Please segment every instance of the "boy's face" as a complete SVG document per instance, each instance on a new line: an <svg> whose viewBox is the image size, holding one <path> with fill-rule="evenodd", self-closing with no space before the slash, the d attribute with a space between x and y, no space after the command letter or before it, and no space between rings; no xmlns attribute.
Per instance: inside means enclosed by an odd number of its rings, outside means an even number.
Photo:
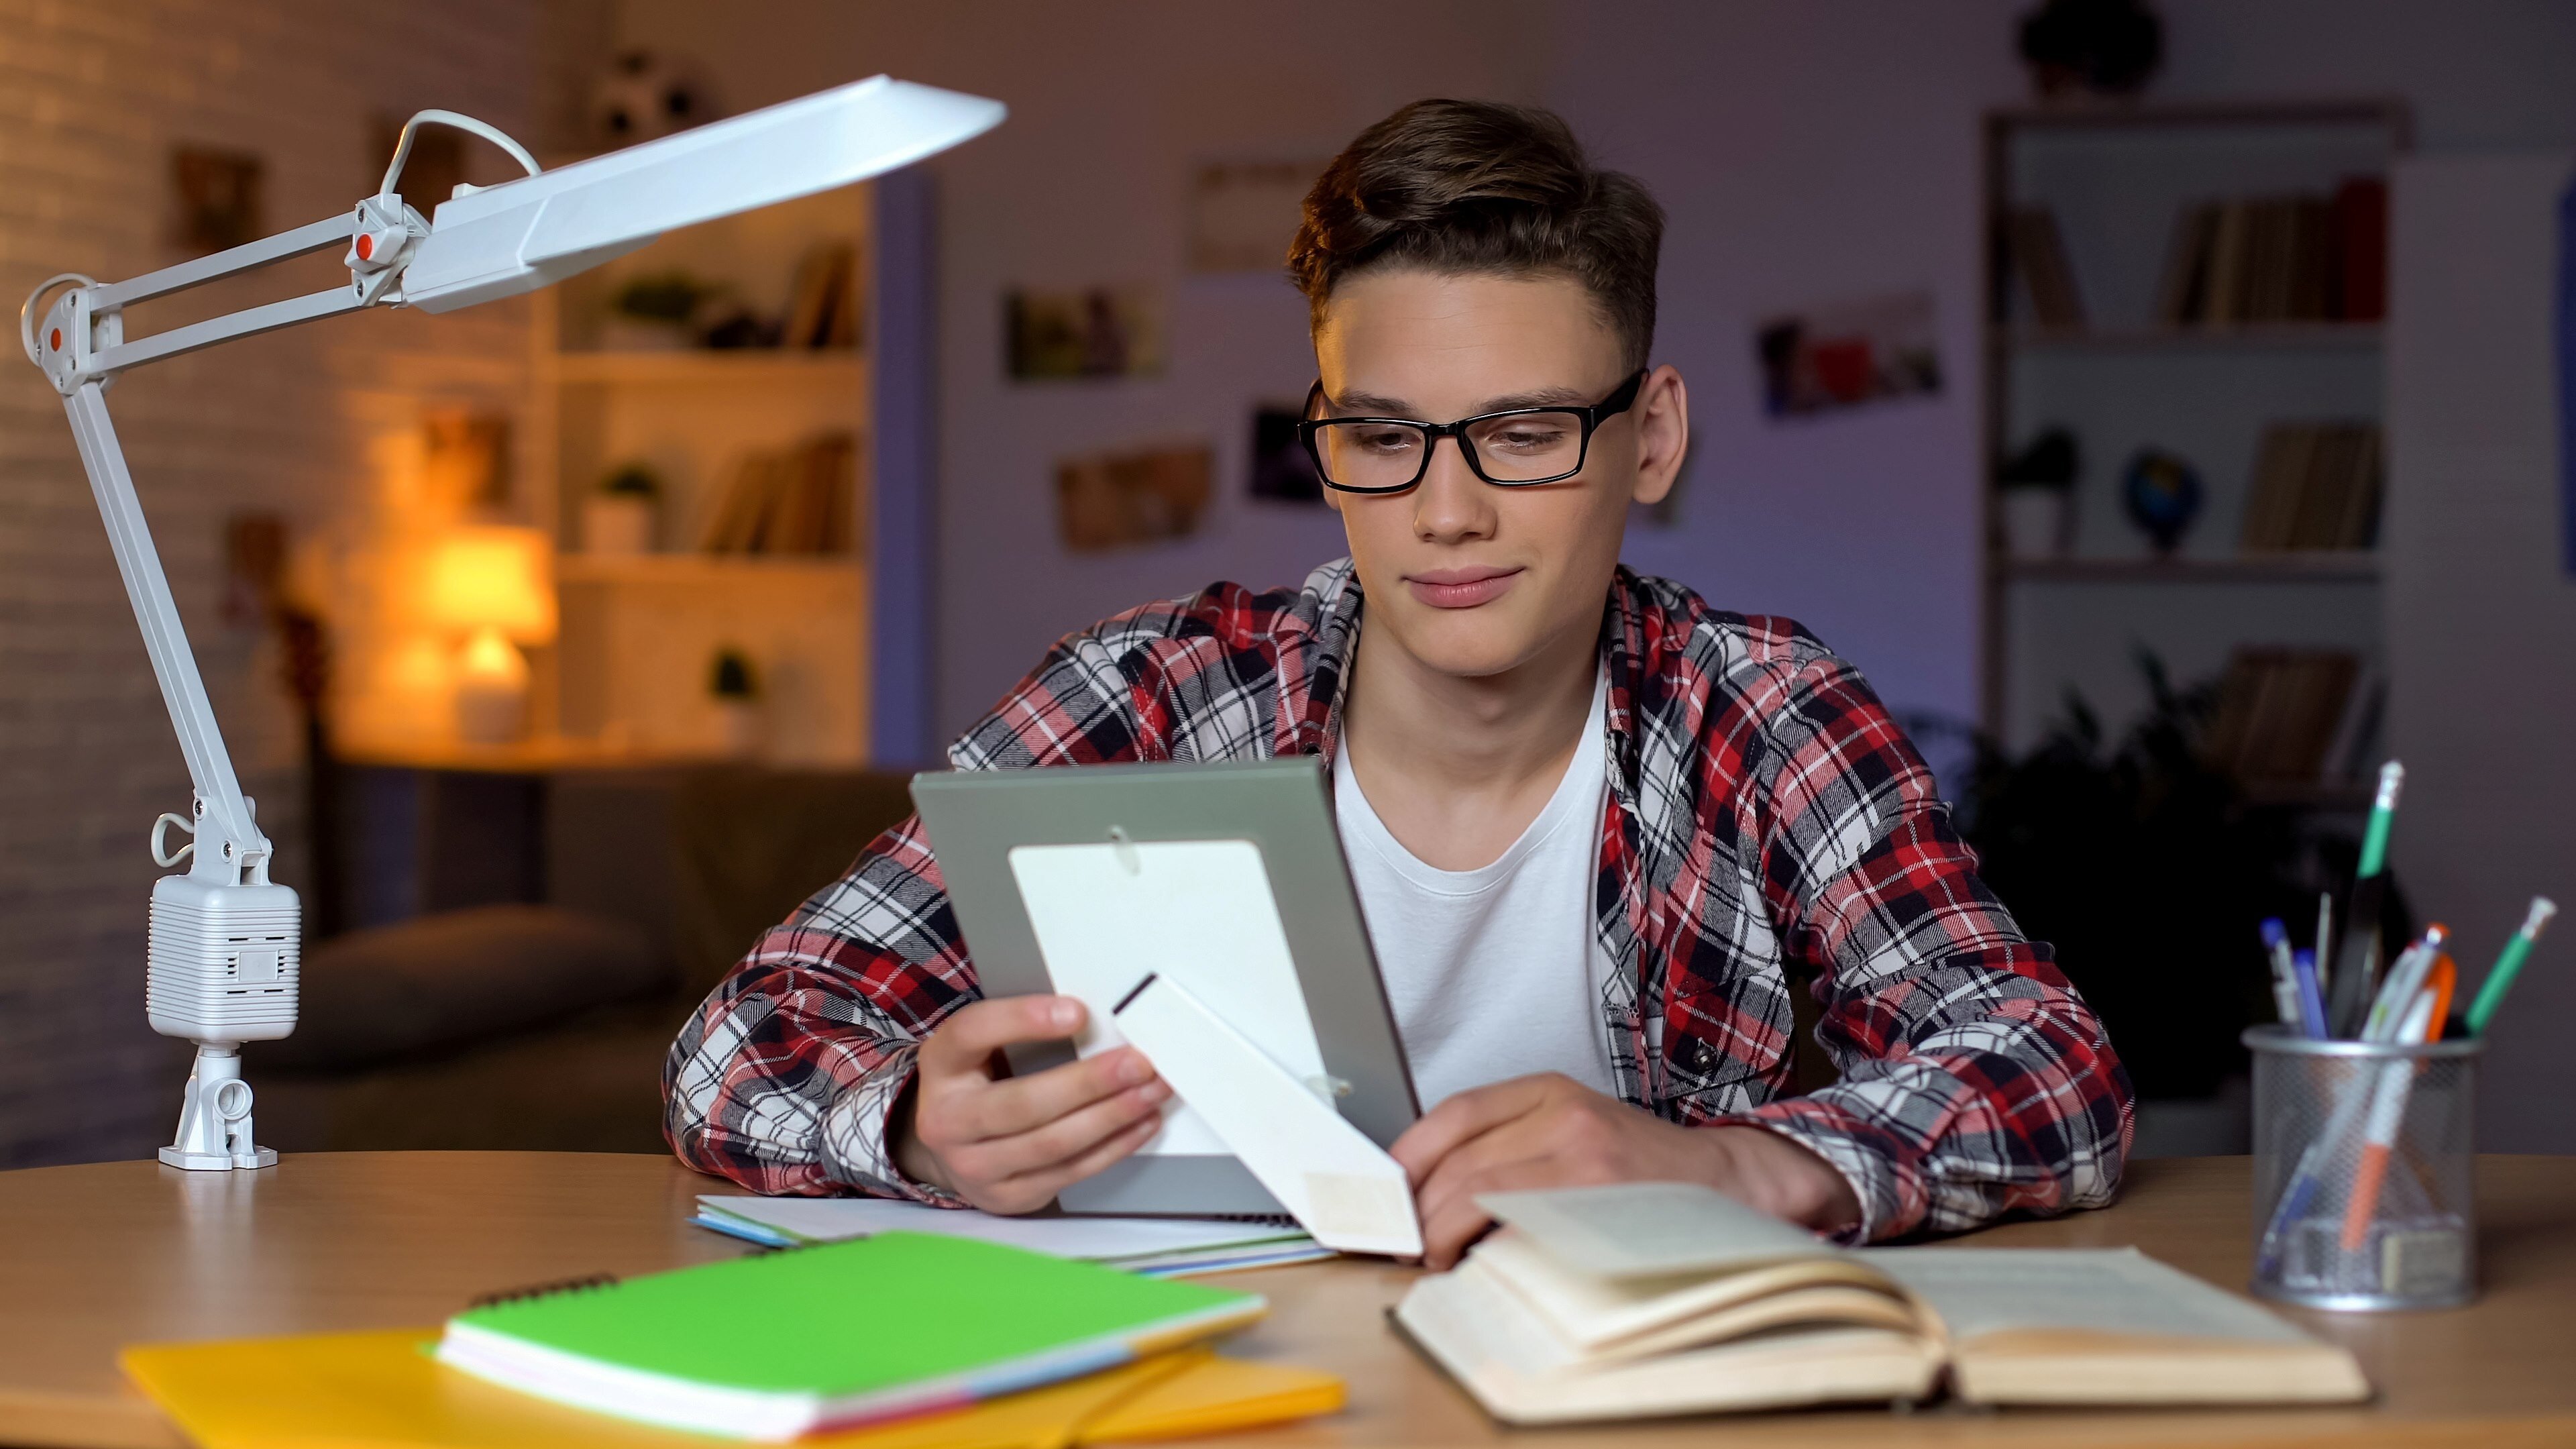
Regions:
<svg viewBox="0 0 2576 1449"><path fill-rule="evenodd" d="M1579 474L1563 482L1507 488L1486 483L1464 462L1455 439L1439 439L1422 482L1403 494L1326 493L1342 517L1365 598L1370 642L1388 641L1436 673L1476 678L1505 674L1558 647L1588 646L1598 631L1630 504L1658 502L1671 487L1687 442L1686 400L1678 372L1663 366L1650 373L1632 408L1599 424ZM1337 284L1313 333L1324 397L1318 416L1378 416L1439 423L1513 407L1598 404L1629 375L1618 338L1578 281L1449 274L1389 268Z"/></svg>

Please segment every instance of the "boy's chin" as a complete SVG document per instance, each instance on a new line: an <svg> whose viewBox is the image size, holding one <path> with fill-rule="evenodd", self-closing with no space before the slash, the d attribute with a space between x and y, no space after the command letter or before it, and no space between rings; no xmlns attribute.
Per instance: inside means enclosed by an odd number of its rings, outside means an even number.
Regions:
<svg viewBox="0 0 2576 1449"><path fill-rule="evenodd" d="M1505 674L1527 663L1540 652L1541 639L1533 621L1486 609L1451 611L1414 608L1394 631L1397 645L1432 673L1463 679L1483 679Z"/></svg>

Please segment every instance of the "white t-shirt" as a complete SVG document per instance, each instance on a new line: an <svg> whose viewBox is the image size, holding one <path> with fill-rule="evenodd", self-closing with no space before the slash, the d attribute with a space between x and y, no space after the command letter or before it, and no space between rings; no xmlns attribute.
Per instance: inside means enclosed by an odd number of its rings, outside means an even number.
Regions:
<svg viewBox="0 0 2576 1449"><path fill-rule="evenodd" d="M1616 1095L1602 1006L1614 966L1598 942L1593 897L1607 776L1605 675L1597 680L1589 718L1566 774L1539 815L1497 860L1476 870L1447 871L1423 863L1390 834L1367 801L1343 750L1335 764L1335 805L1339 830L1421 1106L1425 1111L1456 1092L1523 1075L1554 1070L1608 1095Z"/></svg>

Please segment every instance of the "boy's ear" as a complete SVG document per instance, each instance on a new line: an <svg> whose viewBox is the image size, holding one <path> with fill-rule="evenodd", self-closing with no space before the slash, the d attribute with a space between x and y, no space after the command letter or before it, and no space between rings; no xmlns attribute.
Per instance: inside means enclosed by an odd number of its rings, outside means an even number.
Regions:
<svg viewBox="0 0 2576 1449"><path fill-rule="evenodd" d="M1632 492L1632 501L1643 506L1658 503L1672 490L1687 454L1689 439L1686 386L1676 367L1663 364L1651 370L1634 405L1639 431L1638 465Z"/></svg>

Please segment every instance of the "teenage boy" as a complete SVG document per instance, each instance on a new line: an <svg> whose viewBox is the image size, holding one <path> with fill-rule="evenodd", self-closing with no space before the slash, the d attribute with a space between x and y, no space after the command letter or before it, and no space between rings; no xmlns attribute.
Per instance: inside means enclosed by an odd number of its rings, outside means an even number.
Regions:
<svg viewBox="0 0 2576 1449"><path fill-rule="evenodd" d="M1815 1230L1859 1241L2107 1203L2130 1132L2131 1090L2095 1016L1980 881L1921 760L1853 668L1788 620L1717 612L1688 590L1617 564L1627 514L1670 490L1687 448L1686 387L1672 366L1649 366L1662 213L1635 179L1590 168L1560 119L1500 105L1425 100L1369 128L1311 190L1288 270L1308 299L1319 372L1304 431L1351 549L1291 591L1219 585L1072 633L949 753L960 770L1313 754L1329 761L1339 828L1426 1114L1392 1149L1413 1178L1431 1266L1450 1264L1486 1226L1479 1191L1627 1180L1696 1180ZM1067 997L984 1000L918 819L889 831L738 964L679 1036L666 1068L667 1133L683 1161L766 1193L863 1192L1026 1213L1145 1143L1170 1092L1132 1048L1010 1079L998 1049L1076 1032L1083 1008ZM1836 1085L1788 1098L1792 968L1813 969Z"/></svg>

